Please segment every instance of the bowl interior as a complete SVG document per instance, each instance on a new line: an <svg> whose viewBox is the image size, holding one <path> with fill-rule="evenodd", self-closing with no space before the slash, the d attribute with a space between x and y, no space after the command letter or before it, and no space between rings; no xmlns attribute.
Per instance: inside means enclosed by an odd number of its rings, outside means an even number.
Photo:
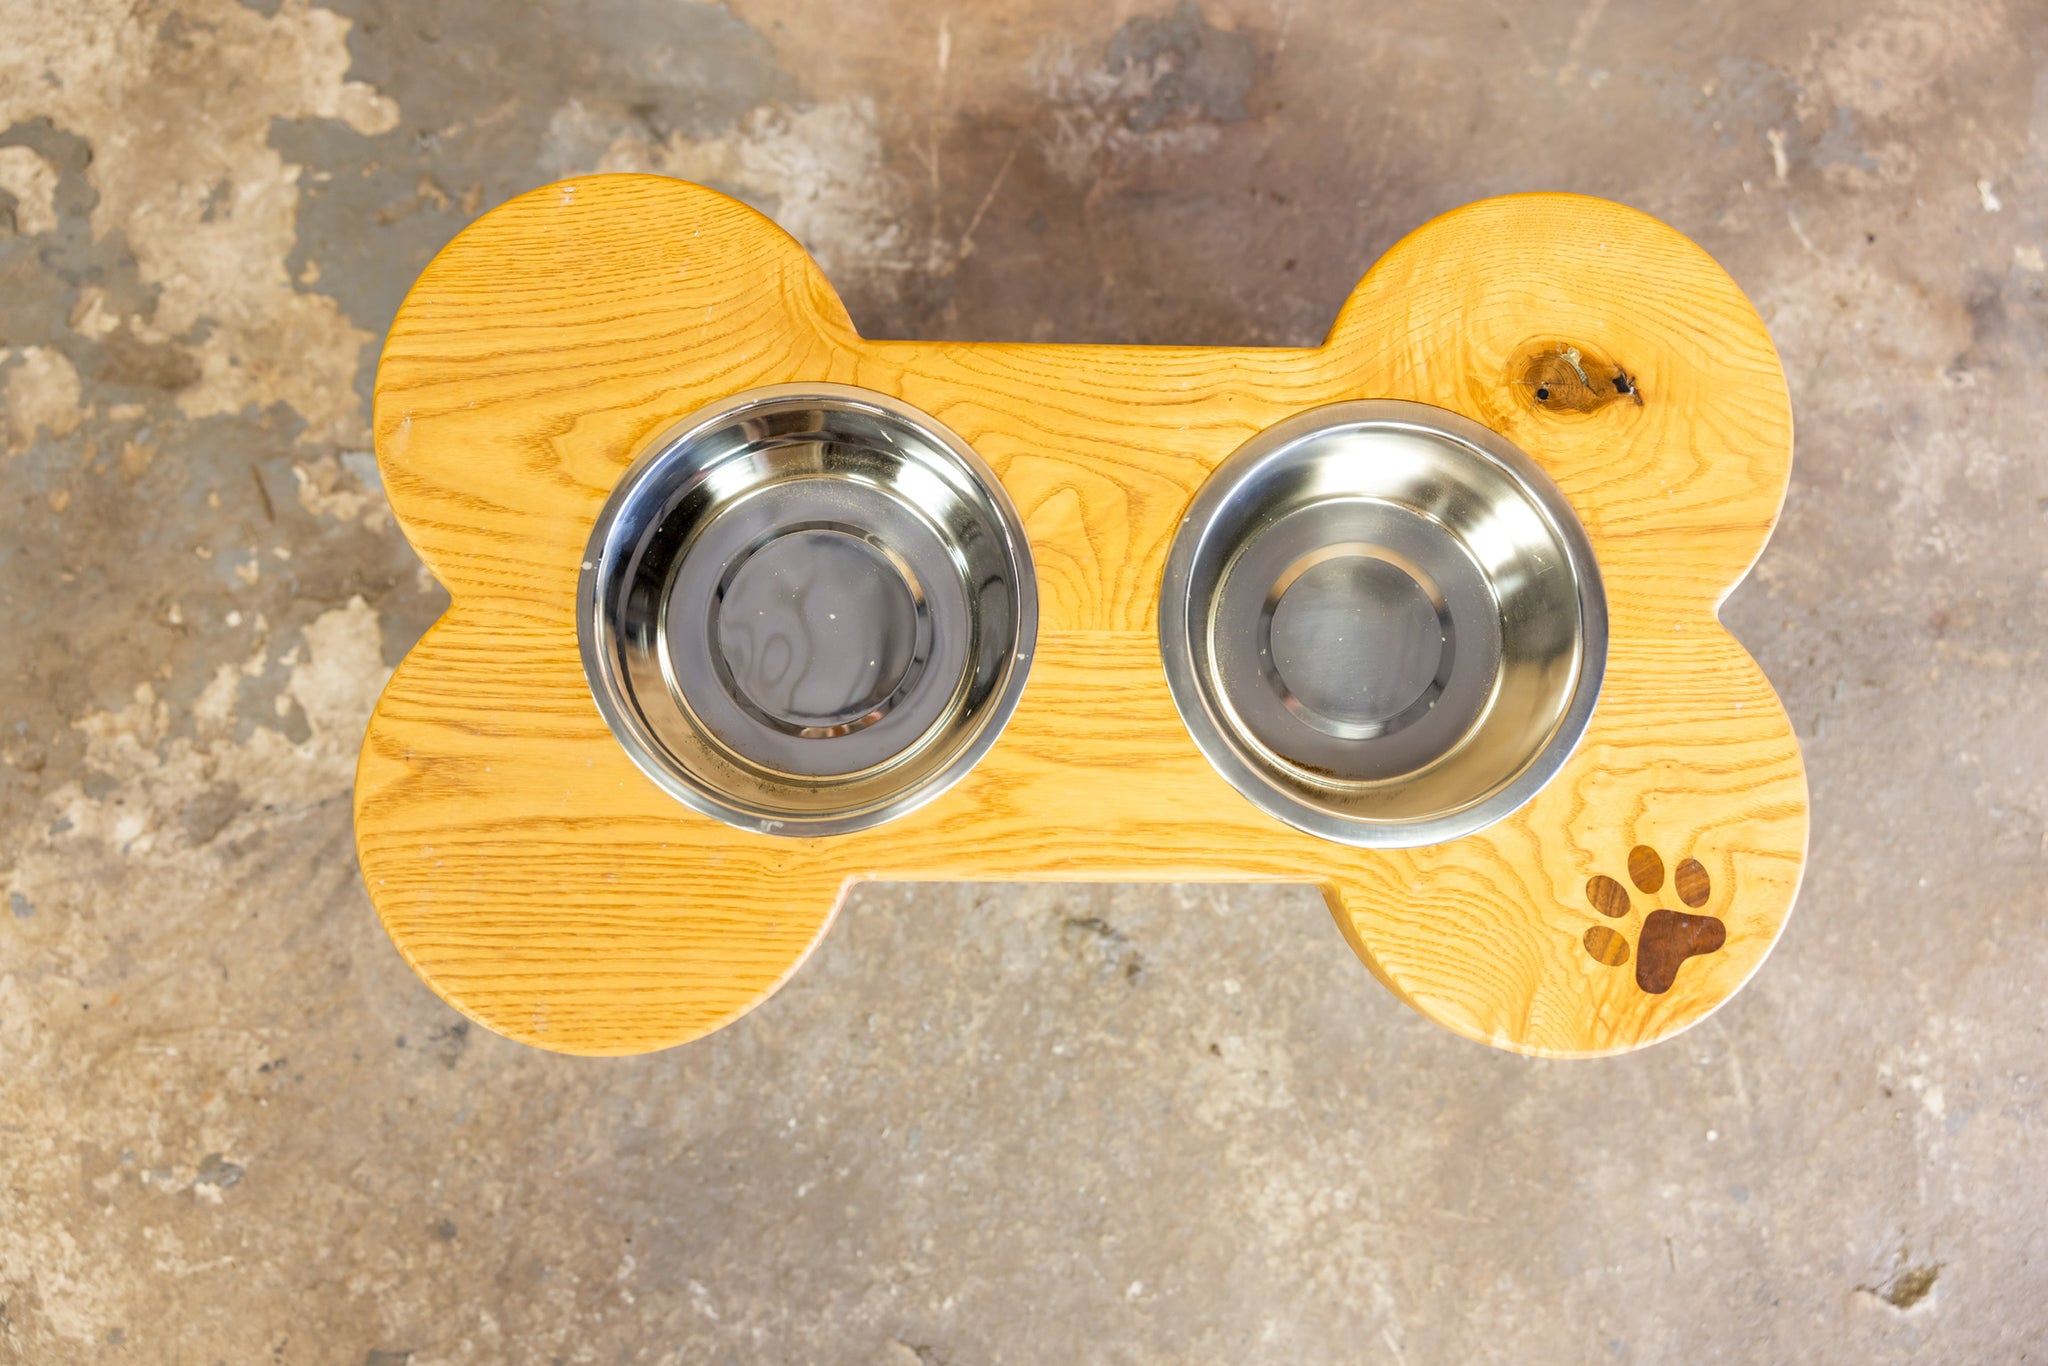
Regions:
<svg viewBox="0 0 2048 1366"><path fill-rule="evenodd" d="M1193 504L1170 554L1161 613L1162 646L1176 703L1197 742L1228 780L1265 809L1311 832L1356 845L1393 846L1433 843L1475 830L1521 805L1562 765L1588 720L1605 661L1605 600L1590 545L1568 503L1535 463L1491 431L1448 412L1406 402L1332 404L1288 420L1254 438L1219 467Z"/></svg>
<svg viewBox="0 0 2048 1366"><path fill-rule="evenodd" d="M972 450L928 415L872 391L823 384L756 389L696 413L651 443L616 487L590 537L579 597L579 637L593 694L618 739L642 769L685 803L740 826L788 834L828 834L860 829L904 813L956 782L995 739L1020 693L1035 633L1035 581L1021 523L998 483Z"/></svg>

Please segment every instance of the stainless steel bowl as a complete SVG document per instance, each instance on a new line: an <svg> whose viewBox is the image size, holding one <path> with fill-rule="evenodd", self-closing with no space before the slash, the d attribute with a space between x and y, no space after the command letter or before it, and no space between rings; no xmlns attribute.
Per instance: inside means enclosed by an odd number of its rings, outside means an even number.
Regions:
<svg viewBox="0 0 2048 1366"><path fill-rule="evenodd" d="M928 415L878 393L834 384L761 387L699 411L658 437L633 463L607 501L588 542L579 585L578 630L584 668L601 713L636 765L688 806L744 828L788 835L827 835L867 828L913 809L960 779L992 744L1014 709L1024 683L1036 633L1035 575L1020 519L993 474L965 443Z"/></svg>
<svg viewBox="0 0 2048 1366"><path fill-rule="evenodd" d="M1599 691L1606 656L1606 604L1599 571L1583 529L1558 487L1525 455L1489 429L1445 410L1402 401L1336 403L1297 415L1255 436L1220 465L1192 503L1171 548L1162 591L1159 638L1177 710L1203 753L1231 784L1265 811L1312 834L1358 847L1411 847L1458 838L1517 810L1559 770L1582 735Z"/></svg>

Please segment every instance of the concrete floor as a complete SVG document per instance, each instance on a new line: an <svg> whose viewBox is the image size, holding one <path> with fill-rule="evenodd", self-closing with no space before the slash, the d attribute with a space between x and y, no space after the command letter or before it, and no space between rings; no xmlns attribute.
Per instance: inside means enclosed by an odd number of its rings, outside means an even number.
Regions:
<svg viewBox="0 0 2048 1366"><path fill-rule="evenodd" d="M1295 0L799 4L796 0L592 0L516 13L485 0L0 0L0 1287L0 1360L276 1363L632 1362L2041 1360L2048 1340L2048 684L2048 7L2040 0L1406 4ZM1357 964L1308 890L1204 887L869 888L793 985L736 1027L670 1054L610 1063L549 1057L470 1028L409 974L376 925L352 863L348 793L356 741L380 680L445 602L389 521L364 425L379 335L426 257L474 213L555 175L603 167L666 170L749 196L809 243L870 335L1310 344L1375 255L1428 216L1488 193L1558 187L1625 199L1694 235L1749 290L1783 350L1801 431L1785 522L1725 616L1779 685L1808 749L1815 827L1803 902L1772 962L1732 1005L1681 1039L1620 1061L1536 1063L1459 1041L1404 1010Z"/></svg>

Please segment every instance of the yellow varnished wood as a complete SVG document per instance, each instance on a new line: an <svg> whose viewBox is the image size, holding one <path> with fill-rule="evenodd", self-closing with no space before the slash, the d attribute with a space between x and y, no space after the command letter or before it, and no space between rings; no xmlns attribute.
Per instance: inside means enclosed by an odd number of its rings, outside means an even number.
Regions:
<svg viewBox="0 0 2048 1366"><path fill-rule="evenodd" d="M1257 880L1319 884L1348 940L1380 979L1423 1014L1469 1037L1523 1052L1578 1056L1629 1050L1694 1024L1748 980L1779 935L1798 885L1808 829L1804 767L1789 723L1761 670L1719 624L1715 609L1763 548L1787 486L1792 432L1783 375L1764 328L1738 289L1695 245L1652 219L1605 201L1550 195L1488 200L1433 221L1397 245L1360 283L1322 347L1284 351L863 340L809 257L768 220L710 190L654 177L610 176L551 185L486 214L429 265L396 318L378 374L375 421L382 474L401 525L455 602L394 674L365 739L356 792L358 852L377 911L406 959L457 1008L506 1035L569 1053L633 1053L679 1043L730 1022L796 970L850 884L865 879ZM683 808L636 771L606 730L585 685L575 640L574 595L583 546L604 499L640 445L695 407L758 385L809 380L858 384L910 401L962 435L998 472L1027 525L1039 579L1041 635L1022 703L996 746L960 784L916 813L855 836L797 840L741 832ZM1494 427L1549 470L1583 518L1607 580L1612 631L1605 686L1583 743L1561 774L1522 811L1478 834L1425 850L1365 852L1314 839L1262 814L1209 769L1175 714L1156 651L1156 593L1178 517L1210 471L1255 431L1312 405L1364 396L1431 402ZM1636 847L1700 863L1711 893L1690 911L1668 883L1611 919L1588 900L1593 875L1627 884ZM1725 924L1722 947L1685 959L1666 992L1639 986L1645 918L1657 907ZM1634 946L1631 963L1610 967L1584 943L1597 924Z"/></svg>

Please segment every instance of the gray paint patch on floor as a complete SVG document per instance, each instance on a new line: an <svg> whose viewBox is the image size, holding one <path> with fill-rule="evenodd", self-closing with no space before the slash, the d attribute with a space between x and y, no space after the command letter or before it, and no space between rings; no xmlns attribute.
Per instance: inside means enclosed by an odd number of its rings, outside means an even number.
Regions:
<svg viewBox="0 0 2048 1366"><path fill-rule="evenodd" d="M1125 22L1108 45L1104 69L1116 77L1142 71L1146 90L1124 116L1134 131L1147 132L1175 118L1203 118L1225 123L1241 122L1247 117L1246 102L1256 72L1256 54L1250 35L1211 27L1193 0L1184 0L1163 19L1140 15Z"/></svg>
<svg viewBox="0 0 2048 1366"><path fill-rule="evenodd" d="M657 137L713 135L728 130L750 108L798 95L797 81L778 67L770 44L722 5L694 3L651 5L631 0L605 0L582 6L524 6L516 18L484 0L427 7L391 0L350 0L334 7L355 22L349 37L352 74L395 101L401 121L388 132L365 136L334 119L279 120L269 140L287 159L314 169L302 183L297 239L286 267L301 289L331 295L361 327L381 338L408 285L436 249L478 213L551 178L538 170L557 111L574 100L610 112ZM374 369L374 347L364 360L363 392ZM576 149L593 164L602 147Z"/></svg>

